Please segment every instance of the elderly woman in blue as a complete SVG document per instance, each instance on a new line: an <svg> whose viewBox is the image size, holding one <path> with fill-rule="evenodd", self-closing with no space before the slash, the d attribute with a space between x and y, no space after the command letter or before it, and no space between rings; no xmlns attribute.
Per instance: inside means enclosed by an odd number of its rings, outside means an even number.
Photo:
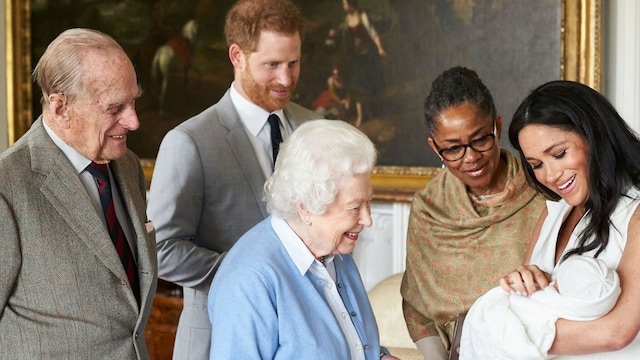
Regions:
<svg viewBox="0 0 640 360"><path fill-rule="evenodd" d="M216 274L209 294L208 309L212 326L211 359L396 359L380 346L376 322L358 271L351 255L361 231L371 225L370 204L372 193L370 174L376 161L376 150L368 137L347 122L331 120L315 120L304 123L281 146L273 175L265 184L267 208L272 215L244 234L228 253Z"/></svg>

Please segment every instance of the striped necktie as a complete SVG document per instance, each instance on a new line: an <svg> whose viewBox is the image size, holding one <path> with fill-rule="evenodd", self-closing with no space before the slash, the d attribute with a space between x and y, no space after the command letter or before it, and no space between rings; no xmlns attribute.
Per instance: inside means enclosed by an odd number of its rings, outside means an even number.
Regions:
<svg viewBox="0 0 640 360"><path fill-rule="evenodd" d="M139 304L140 299L138 273L131 249L117 218L113 199L107 164L98 164L93 162L85 169L94 176L97 182L100 200L107 224L107 229L125 270L130 285Z"/></svg>

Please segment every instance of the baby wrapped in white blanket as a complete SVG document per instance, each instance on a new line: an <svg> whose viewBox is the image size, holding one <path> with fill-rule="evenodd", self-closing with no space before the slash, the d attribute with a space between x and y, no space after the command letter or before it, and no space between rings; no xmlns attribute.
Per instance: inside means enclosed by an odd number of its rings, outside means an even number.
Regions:
<svg viewBox="0 0 640 360"><path fill-rule="evenodd" d="M581 321L594 320L608 313L614 306L620 293L619 279L615 270L609 269L603 261L585 256L575 255L560 263L555 274L555 281L546 288L532 294L528 297L517 294L509 294L499 286L492 289L476 300L467 314L462 331L460 350L460 360L471 359L543 359L548 357L548 351L552 344L555 336L555 323L558 318Z"/></svg>

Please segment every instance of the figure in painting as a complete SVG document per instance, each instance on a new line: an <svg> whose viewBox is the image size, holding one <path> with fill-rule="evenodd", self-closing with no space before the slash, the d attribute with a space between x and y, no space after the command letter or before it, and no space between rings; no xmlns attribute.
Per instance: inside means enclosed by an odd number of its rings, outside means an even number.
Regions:
<svg viewBox="0 0 640 360"><path fill-rule="evenodd" d="M322 116L327 119L345 119L350 107L350 98L346 92L345 85L338 66L333 66L331 74L327 79L327 88L319 94L315 101L312 104L311 108Z"/></svg>
<svg viewBox="0 0 640 360"><path fill-rule="evenodd" d="M193 19L187 22L183 27L180 35L172 36L165 44L158 48L154 56L151 67L151 73L153 84L160 86L158 97L158 103L159 111L162 116L165 112L165 99L170 80L170 75L178 69L182 70L185 84L188 78L188 70L195 71L198 82L200 78L200 73L198 69L192 65L192 54L198 31L198 24L197 20Z"/></svg>
<svg viewBox="0 0 640 360"><path fill-rule="evenodd" d="M364 119L373 117L371 106L372 100L384 87L381 59L386 53L376 30L368 18L367 13L360 8L357 0L343 0L342 5L346 14L342 31L342 37L338 40L339 32L331 31L329 37L331 41L340 40L343 58L343 62L348 65L348 90L354 105L355 118L352 122L356 127L360 127Z"/></svg>

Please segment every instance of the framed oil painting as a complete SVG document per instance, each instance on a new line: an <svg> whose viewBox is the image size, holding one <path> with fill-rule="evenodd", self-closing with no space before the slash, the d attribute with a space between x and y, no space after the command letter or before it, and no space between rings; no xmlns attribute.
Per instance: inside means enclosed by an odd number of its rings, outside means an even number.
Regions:
<svg viewBox="0 0 640 360"><path fill-rule="evenodd" d="M580 81L600 90L600 0L359 0L361 15L355 19L348 17L342 0L295 0L305 17L302 68L293 101L322 113L324 117L351 122L369 135L379 149L379 159L373 179L376 199L409 201L412 194L439 171L440 162L426 144L422 105L435 76L452 66L461 65L475 70L490 90L507 129L512 113L528 92L541 83L558 78ZM10 141L14 141L24 133L40 112L39 93L33 91L29 73L48 43L64 29L72 27L91 27L110 34L121 44L134 63L144 95L136 104L141 128L130 135L128 145L142 158L150 177L160 140L168 130L216 102L230 85L233 76L223 32L224 15L234 0L129 0L125 1L75 0L7 0L7 67ZM376 31L377 37L365 28L365 22ZM504 135L501 142L503 147L511 148Z"/></svg>

